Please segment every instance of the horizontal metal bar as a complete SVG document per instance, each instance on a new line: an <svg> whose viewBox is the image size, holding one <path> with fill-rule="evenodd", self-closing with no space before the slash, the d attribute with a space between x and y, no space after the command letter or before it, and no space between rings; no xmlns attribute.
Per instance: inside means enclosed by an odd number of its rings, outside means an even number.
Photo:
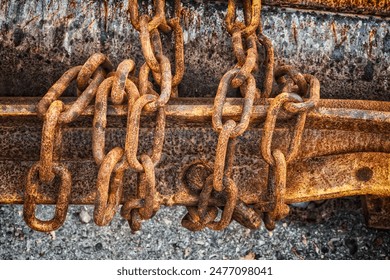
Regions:
<svg viewBox="0 0 390 280"><path fill-rule="evenodd" d="M319 101L317 108L310 112L307 117L316 118L359 119L370 120L376 120L382 122L390 122L390 102L380 101L323 99ZM168 103L166 107L166 112L167 116L183 119L199 119L208 118L212 116L214 98L172 98ZM0 97L0 117L25 116L36 116L36 105L41 98L23 98ZM223 117L236 117L241 115L244 100L241 98L227 98L223 111ZM252 115L252 120L263 119L266 115L267 109L273 98L259 100L253 108ZM108 108L108 116L127 116L127 105L111 105ZM95 113L93 106L89 106L82 114L82 116L91 116ZM65 103L75 102L75 98L64 98ZM292 115L282 113L281 117L285 118ZM71 106L67 104L66 108Z"/></svg>

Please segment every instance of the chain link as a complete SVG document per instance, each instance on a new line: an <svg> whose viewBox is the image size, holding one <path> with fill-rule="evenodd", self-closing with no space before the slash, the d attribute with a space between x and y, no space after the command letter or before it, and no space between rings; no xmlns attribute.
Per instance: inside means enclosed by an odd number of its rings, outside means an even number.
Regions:
<svg viewBox="0 0 390 280"><path fill-rule="evenodd" d="M304 75L300 73L292 66L282 66L275 70L275 79L281 86L281 93L272 100L268 109L261 141L261 146L260 150L264 160L269 164L268 187L268 199L272 206L273 210L264 213L264 222L267 229L272 231L275 227L275 221L283 218L289 214L289 207L284 202L284 197L286 190L286 184L287 164L292 161L298 156L306 120L307 113L311 110L316 107L320 96L320 85L318 80L312 75ZM278 114L281 109L285 109L288 113L298 114L287 153L285 155L280 149L272 149L272 140L276 124ZM309 99L305 101L294 91L304 96L309 92Z"/></svg>
<svg viewBox="0 0 390 280"><path fill-rule="evenodd" d="M102 162L98 173L97 182L97 189L95 201L94 216L94 220L97 225L102 226L107 225L112 219L116 212L116 208L120 205L123 189L123 183L124 169L120 170L114 171L115 166L120 162L125 151L119 147L114 147L104 158ZM114 173L112 183L111 178L113 171Z"/></svg>
<svg viewBox="0 0 390 280"><path fill-rule="evenodd" d="M177 87L183 78L185 66L184 65L184 43L183 32L180 23L181 6L179 1L175 1L175 17L171 19L166 20L164 11L165 7L165 1L159 0L155 2L156 8L156 16L151 21L148 15L144 15L138 16L138 11L131 16L133 25L140 33L141 48L146 62L152 71L153 76L156 82L161 86L163 77L160 76L164 73L166 73L160 64L162 59L169 63L169 67L171 67L168 59L164 55L159 32L159 28L164 32L173 31L174 35L175 49L175 74L171 82L171 90L174 97L178 97L178 89ZM159 25L154 26L151 29L151 23L158 18ZM135 4L129 3L132 5L139 5ZM164 17L164 20L159 18Z"/></svg>
<svg viewBox="0 0 390 280"><path fill-rule="evenodd" d="M148 20L148 30L151 31L157 28L159 28L164 32L168 32L170 31L170 27L168 25L166 21L165 12L165 0L154 0L155 16L151 19ZM139 12L138 0L129 0L129 10L131 22L134 28L138 31L140 31L141 27Z"/></svg>
<svg viewBox="0 0 390 280"><path fill-rule="evenodd" d="M123 61L118 65L117 70L115 74L112 86L111 99L113 104L122 104L125 98L126 94L125 88L128 77L131 72L134 72L135 68L135 62L132 60L128 59Z"/></svg>
<svg viewBox="0 0 390 280"><path fill-rule="evenodd" d="M72 177L67 168L58 162L60 158L62 138L62 126L75 120L85 109L95 96L98 87L106 75L106 71L110 71L112 66L108 59L102 54L98 53L90 57L84 65L71 68L51 87L37 105L37 114L43 120L42 137L40 153L40 160L31 167L28 174L27 183L25 192L24 215L27 224L34 229L42 231L51 231L60 227L65 220L70 197ZM61 180L54 218L48 221L42 221L35 217L35 201L37 197L38 187L40 182L47 184L52 183L56 175L60 176ZM66 109L64 103L58 99L66 90L74 80L77 80L77 88L79 95L78 99ZM35 179L35 173L38 173L38 180Z"/></svg>
<svg viewBox="0 0 390 280"><path fill-rule="evenodd" d="M35 230L47 232L56 230L63 224L66 218L71 192L72 181L70 173L66 167L55 162L52 167L53 174L60 176L61 180L56 205L54 216L51 220L45 221L39 219L35 216L36 204L38 197L39 178L36 178L41 164L37 161L30 169L27 176L27 183L25 191L23 212L24 218L28 226Z"/></svg>
<svg viewBox="0 0 390 280"><path fill-rule="evenodd" d="M229 0L228 5L228 10L225 21L228 32L232 35L232 40L234 53L238 62L235 67L227 72L220 81L214 103L212 118L213 129L219 134L216 152L213 175L208 178L200 194L197 217L194 213L193 208L189 209L192 213L185 216L182 222L183 225L189 229L201 229L206 226L215 230L221 230L227 227L231 221L238 201L241 206L242 202L238 198L238 190L236 184L231 178L231 170L233 165L236 142L235 138L244 133L248 127L255 97L259 97L258 91L256 87L256 83L252 73L257 67L258 56L255 32L260 23L260 18L261 2L257 0L251 2L245 1L244 6L244 11L246 24L236 21L236 0ZM226 100L227 91L230 85L234 88L240 87L240 91L244 97L244 104L241 116L241 120L238 124L233 120L228 120L223 124L222 117L224 104ZM223 193L226 198L226 203L219 221L206 221L204 217L212 217L211 212L214 208L208 206L213 190L218 193ZM246 38L247 51L244 50L242 37ZM208 182L212 179L212 183ZM227 156L229 149L229 156Z"/></svg>
<svg viewBox="0 0 390 280"><path fill-rule="evenodd" d="M272 92L273 85L274 79L274 51L272 43L270 39L264 35L263 34L259 34L257 38L257 43L262 46L264 47L265 54L264 63L264 79L262 84L263 88L262 94L264 98L268 98L271 96Z"/></svg>
<svg viewBox="0 0 390 280"><path fill-rule="evenodd" d="M133 108L140 95L137 87L133 81L128 76L133 72L135 65L134 61L128 59L121 62L118 66L116 72L102 82L96 95L95 104L95 113L93 123L93 136L92 143L94 159L98 166L100 166L98 175L97 186L97 192L95 200L94 220L97 225L103 226L109 223L115 214L117 208L120 204L123 190L123 180L125 171L131 167L127 160L125 152L121 147L115 147L105 155L105 133L107 122L107 114L108 98L110 95L112 103L119 105L124 102L127 96L127 103L129 113ZM113 182L110 180L113 172Z"/></svg>
<svg viewBox="0 0 390 280"><path fill-rule="evenodd" d="M100 66L104 69L105 69L107 73L111 72L114 68L110 60L103 54L99 53L96 53L90 57L85 63L80 70L77 77L77 83L78 95L86 89L89 83L90 79L95 72Z"/></svg>
<svg viewBox="0 0 390 280"><path fill-rule="evenodd" d="M54 179L53 166L54 152L59 150L59 148L61 141L61 129L58 123L59 115L64 110L64 105L62 101L57 100L52 103L49 108L45 116L44 121L42 132L42 137L40 155L40 160L39 177L42 182L46 183L50 183Z"/></svg>
<svg viewBox="0 0 390 280"><path fill-rule="evenodd" d="M244 28L240 28L241 32L244 37L248 37L254 34L258 28L260 24L261 8L261 0L252 0L250 6L248 1L244 1L245 5L244 6L244 12L247 21L248 21ZM227 29L230 34L233 34L236 27L239 26L243 26L243 23L236 22L236 0L228 0L228 8L225 20ZM251 8L250 12L248 10L249 6ZM249 16L250 13L250 17Z"/></svg>
<svg viewBox="0 0 390 280"><path fill-rule="evenodd" d="M272 137L274 133L277 116L280 110L285 103L290 102L303 102L302 98L296 94L292 93L282 93L272 100L267 112L266 120L264 124L264 129L262 137L261 146L261 152L264 159L269 165L274 165L275 161L272 155ZM295 127L291 143L286 158L288 162L295 158L299 149L300 144L306 118L306 111L299 114Z"/></svg>
<svg viewBox="0 0 390 280"><path fill-rule="evenodd" d="M284 197L286 190L286 186L287 164L286 159L283 153L279 150L275 149L272 154L276 163L270 167L269 173L268 184L270 195L269 199L273 204L273 210L269 212L264 213L264 224L268 230L273 230L275 227L275 221L279 220L287 216L289 212L289 206L284 203Z"/></svg>

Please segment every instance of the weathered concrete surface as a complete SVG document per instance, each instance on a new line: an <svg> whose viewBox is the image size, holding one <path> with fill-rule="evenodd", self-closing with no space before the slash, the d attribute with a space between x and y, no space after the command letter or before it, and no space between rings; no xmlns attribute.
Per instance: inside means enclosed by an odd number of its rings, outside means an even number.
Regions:
<svg viewBox="0 0 390 280"><path fill-rule="evenodd" d="M0 96L41 96L64 71L71 66L83 63L89 55L97 51L107 54L116 64L124 58L134 58L139 66L143 62L137 33L130 24L126 1L100 1L32 1L0 0L0 63L3 70L0 74ZM390 89L390 31L389 18L346 15L268 7L264 7L263 14L264 33L272 39L276 51L277 64L286 63L292 64L302 71L316 75L322 83L321 95L326 98L336 98L388 100ZM187 12L183 20L185 43L186 72L180 90L180 96L214 96L220 77L234 64L230 38L225 29L223 20L226 12L226 2L204 2L196 3L191 1L184 4ZM170 46L165 38L166 47Z"/></svg>

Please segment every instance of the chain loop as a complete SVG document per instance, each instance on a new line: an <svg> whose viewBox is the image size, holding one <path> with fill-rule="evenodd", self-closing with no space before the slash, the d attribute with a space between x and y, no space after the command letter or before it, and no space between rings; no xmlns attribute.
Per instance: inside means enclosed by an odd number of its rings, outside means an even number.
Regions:
<svg viewBox="0 0 390 280"><path fill-rule="evenodd" d="M260 22L261 10L261 0L252 0L251 6L250 19L250 23L247 23L246 27L241 29L241 32L244 37L248 37L254 34L259 26ZM236 0L228 0L228 8L225 20L226 26L229 33L233 34L234 30L237 25L236 18ZM249 8L248 4L243 6ZM244 12L248 14L248 11ZM248 19L248 16L245 17Z"/></svg>
<svg viewBox="0 0 390 280"><path fill-rule="evenodd" d="M93 156L97 164L100 165L103 160L105 156L105 133L107 122L107 109L108 97L112 89L113 84L115 77L113 76L104 80L100 85L97 91L95 102L95 112L93 122L92 142L92 146ZM139 96L138 88L131 80L127 79L125 83L125 91L128 97L128 106L129 110L131 110L135 101Z"/></svg>
<svg viewBox="0 0 390 280"><path fill-rule="evenodd" d="M240 70L235 68L228 71L222 78L220 82L214 102L212 118L213 127L219 134L222 129L222 120L223 106L225 102L226 98L227 90L231 81L238 72ZM256 86L254 76L250 75L247 80L244 86L244 105L242 113L240 122L235 128L230 137L236 137L242 134L247 128L249 124L250 118L252 112L254 99L256 92Z"/></svg>
<svg viewBox="0 0 390 280"><path fill-rule="evenodd" d="M140 97L135 103L132 110L130 115L128 115L127 130L125 146L126 153L128 162L131 168L138 172L144 172L143 165L138 161L137 156L138 147L139 141L139 136L140 120L142 109L148 104L152 103L158 99L156 96L147 94ZM154 165L158 163L161 157L164 139L166 116L164 108L158 109L156 124L156 131L154 136L153 145L152 151L150 157Z"/></svg>
<svg viewBox="0 0 390 280"><path fill-rule="evenodd" d="M104 69L98 66L91 75L92 79L88 84L84 91L80 94L77 100L66 110L62 112L59 118L59 123L69 123L73 121L80 116L96 95L97 88L104 79L106 73ZM62 75L60 79L54 84L40 101L37 106L37 113L39 117L43 119L46 112L51 104L60 97L63 93L69 86L72 81L78 79L82 69L84 68L88 68L88 61L82 66L77 66L70 69Z"/></svg>
<svg viewBox="0 0 390 280"><path fill-rule="evenodd" d="M271 147L274 130L278 113L283 104L287 102L303 102L302 98L296 94L292 93L281 93L271 101L271 103L268 109L261 142L261 152L264 159L268 164L273 166L275 164L275 160L272 155ZM287 162L288 162L295 158L298 153L306 118L307 112L303 112L299 114L299 115L295 126L291 144L290 145L288 153L286 157Z"/></svg>
<svg viewBox="0 0 390 280"><path fill-rule="evenodd" d="M144 63L141 67L139 73L138 86L140 95L142 96L148 94L158 97L158 93L153 90L148 79L149 79L150 70L151 70L147 63Z"/></svg>
<svg viewBox="0 0 390 280"><path fill-rule="evenodd" d="M210 222L214 221L217 216L218 212L218 208L209 206L209 202L213 188L213 176L208 176L201 187L201 193L200 191L198 206L196 207L187 207L188 212L182 220L182 225L186 228L193 231L198 231L204 229Z"/></svg>
<svg viewBox="0 0 390 280"><path fill-rule="evenodd" d="M223 180L225 172L225 163L228 146L229 141L237 125L234 120L228 120L223 126L222 130L219 135L218 139L218 143L216 151L215 161L214 165L213 182L213 186L216 191L221 192L223 189Z"/></svg>
<svg viewBox="0 0 390 280"><path fill-rule="evenodd" d="M110 61L104 54L100 53L95 53L88 59L82 67L77 77L77 87L79 92L83 92L86 89L93 74L100 66L104 69L105 69L107 73L111 72L114 68L111 62Z"/></svg>
<svg viewBox="0 0 390 280"><path fill-rule="evenodd" d="M103 82L105 74L105 70L98 68L92 76L92 80L86 89L79 96L76 101L71 104L70 107L62 112L59 118L59 122L63 124L67 124L72 122L77 119L92 101L96 94L99 85Z"/></svg>
<svg viewBox="0 0 390 280"><path fill-rule="evenodd" d="M297 93L302 97L306 95L308 87L307 82L304 76L296 70L294 66L288 65L278 67L275 71L274 76L276 81L280 84L282 80L281 79L284 75L288 75L292 80L298 87L298 89Z"/></svg>
<svg viewBox="0 0 390 280"><path fill-rule="evenodd" d="M144 207L145 203L146 202L142 199L138 198L133 198L135 199L130 199L126 201L123 205L121 209L121 216L127 220L131 220L132 218L131 211L135 209L137 210L140 208Z"/></svg>
<svg viewBox="0 0 390 280"><path fill-rule="evenodd" d="M140 38L142 50L145 60L148 65L152 70L153 72L157 73L160 71L160 67L159 63L156 58L152 47L151 36L150 32L152 32L148 30L148 15L144 15L140 17Z"/></svg>
<svg viewBox="0 0 390 280"><path fill-rule="evenodd" d="M232 219L236 221L245 227L251 229L257 229L261 226L262 220L260 215L253 209L249 207L243 202L239 199L233 213Z"/></svg>
<svg viewBox="0 0 390 280"><path fill-rule="evenodd" d="M280 150L275 149L272 154L275 161L275 165L270 167L268 182L268 187L271 194L270 202L273 202L273 210L269 212L264 213L264 221L265 225L268 230L273 230L275 227L275 221L283 218L287 216L289 212L289 207L284 202L284 198L286 190L287 161L284 155Z"/></svg>
<svg viewBox="0 0 390 280"><path fill-rule="evenodd" d="M264 98L268 98L271 96L272 92L273 83L274 77L274 51L272 43L272 41L267 37L262 34L260 34L257 39L258 39L258 44L259 44L264 47L265 53L265 57L264 61L265 67L264 71L263 90L263 96Z"/></svg>
<svg viewBox="0 0 390 280"><path fill-rule="evenodd" d="M292 113L297 113L307 111L316 107L320 98L320 84L317 78L312 75L306 74L304 74L305 79L309 85L309 98L307 101L300 103L287 103L284 105L284 109Z"/></svg>
<svg viewBox="0 0 390 280"><path fill-rule="evenodd" d="M224 189L223 191L226 195L226 203L223 209L222 215L220 220L216 222L216 221L211 222L207 224L207 227L214 230L221 230L225 228L230 224L233 214L237 201L238 194L238 190L236 185L232 179L228 177L225 177L226 181L226 184L224 181Z"/></svg>
<svg viewBox="0 0 390 280"><path fill-rule="evenodd" d="M40 169L40 162L36 162L29 170L27 177L27 183L24 196L24 204L23 211L24 219L28 226L34 230L48 232L58 229L64 222L66 218L71 192L72 181L70 173L66 167L55 162L52 166L52 172L56 175L60 176L61 180L56 205L54 217L51 220L45 221L39 219L35 216L36 204L39 194L38 190L39 184L39 179L37 175Z"/></svg>
<svg viewBox="0 0 390 280"><path fill-rule="evenodd" d="M72 81L76 79L82 67L83 66L75 66L64 73L56 83L51 86L51 87L41 100L39 102L37 105L37 113L39 118L43 119L51 103L58 99L69 86Z"/></svg>
<svg viewBox="0 0 390 280"><path fill-rule="evenodd" d="M145 201L141 199L136 198L134 199L130 199L125 202L122 207L120 213L123 218L127 220L130 227L133 233L134 232L139 231L141 228L141 219L139 213L139 208L144 207L145 203Z"/></svg>
<svg viewBox="0 0 390 280"><path fill-rule="evenodd" d="M170 28L166 22L165 15L165 0L154 0L155 6L155 16L150 20L148 17L148 23L147 27L150 32L154 29L159 28L164 32L166 32L170 31ZM138 0L129 0L129 7L128 7L130 15L131 22L134 28L138 31L140 31L141 27L141 18L138 11L139 11Z"/></svg>
<svg viewBox="0 0 390 280"><path fill-rule="evenodd" d="M198 210L196 207L187 207L187 209L188 213L184 216L181 223L183 227L187 228L189 230L194 231L198 231L202 230L208 226L206 225L213 221L214 221L218 214L218 209L215 207L209 207L208 206L207 211L205 216L201 218L199 215Z"/></svg>
<svg viewBox="0 0 390 280"><path fill-rule="evenodd" d="M97 189L95 201L94 216L94 222L100 226L104 226L108 224L112 219L116 213L116 209L121 201L123 186L124 169L116 171L114 171L115 166L119 163L122 158L124 154L124 150L119 147L115 147L105 156L101 164L98 175L97 180ZM113 171L114 175L112 182L111 183L111 178Z"/></svg>
<svg viewBox="0 0 390 280"><path fill-rule="evenodd" d="M105 156L105 131L107 123L107 106L109 93L111 92L114 77L106 78L100 85L97 91L95 102L95 111L93 121L92 142L92 146L93 156L96 163L100 165L103 160Z"/></svg>
<svg viewBox="0 0 390 280"><path fill-rule="evenodd" d="M42 137L40 154L39 177L42 182L47 183L52 182L55 176L53 172L53 162L55 150L59 148L61 140L61 129L58 123L59 115L64 110L64 105L62 101L56 100L50 106L45 116L44 122L42 130Z"/></svg>
<svg viewBox="0 0 390 280"><path fill-rule="evenodd" d="M244 49L242 37L242 33L239 31L243 29L245 25L241 23L237 23L233 30L232 34L231 35L232 38L233 52L237 60L237 64L240 68L241 67L243 66L246 60L246 54Z"/></svg>
<svg viewBox="0 0 390 280"><path fill-rule="evenodd" d="M153 209L154 199L156 191L155 188L156 184L155 179L155 168L154 163L151 158L147 154L142 154L140 158L144 172L139 174L138 193L138 197L144 200L144 206L139 209L139 214L141 219L145 220L150 219L153 215Z"/></svg>
<svg viewBox="0 0 390 280"><path fill-rule="evenodd" d="M237 88L241 86L252 74L251 74L255 69L257 65L258 55L257 46L256 42L255 35L251 35L253 36L248 37L247 42L248 47L247 52L244 63L243 64L238 72L235 76L231 83L233 87L233 88Z"/></svg>
<svg viewBox="0 0 390 280"><path fill-rule="evenodd" d="M126 59L119 64L115 73L115 77L113 81L112 87L111 98L113 104L118 104L116 105L122 104L125 98L126 94L125 88L126 84L126 82L128 79L128 75L135 70L135 63L134 61L130 59Z"/></svg>
<svg viewBox="0 0 390 280"><path fill-rule="evenodd" d="M157 58L160 63L161 69L161 85L160 92L161 92L156 101L154 101L147 105L145 109L148 111L154 111L166 105L170 98L172 90L172 81L171 66L169 60L166 56L162 55L158 55Z"/></svg>

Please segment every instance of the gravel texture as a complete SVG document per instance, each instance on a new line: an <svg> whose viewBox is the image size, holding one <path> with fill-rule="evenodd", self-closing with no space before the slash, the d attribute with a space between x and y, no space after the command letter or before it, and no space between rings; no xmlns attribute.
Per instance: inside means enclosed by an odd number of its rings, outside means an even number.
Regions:
<svg viewBox="0 0 390 280"><path fill-rule="evenodd" d="M85 215L93 216L93 208L89 206L74 206L70 207L66 223L58 231L47 234L33 231L24 223L22 215L22 206L10 205L0 205L0 259L238 259L242 258L251 259L390 259L390 231L371 229L365 226L359 199L353 197L327 201L321 204L310 203L305 209L293 208L289 217L277 223L277 228L272 232L268 232L263 226L258 230L249 230L234 222L225 230L218 232L207 230L194 233L180 227L180 220L183 216L185 209L181 207L161 209L153 219L143 223L142 231L135 234L131 233L126 221L117 215L108 227L97 227L92 221L86 222ZM36 211L40 217L49 218L51 207L43 206Z"/></svg>

